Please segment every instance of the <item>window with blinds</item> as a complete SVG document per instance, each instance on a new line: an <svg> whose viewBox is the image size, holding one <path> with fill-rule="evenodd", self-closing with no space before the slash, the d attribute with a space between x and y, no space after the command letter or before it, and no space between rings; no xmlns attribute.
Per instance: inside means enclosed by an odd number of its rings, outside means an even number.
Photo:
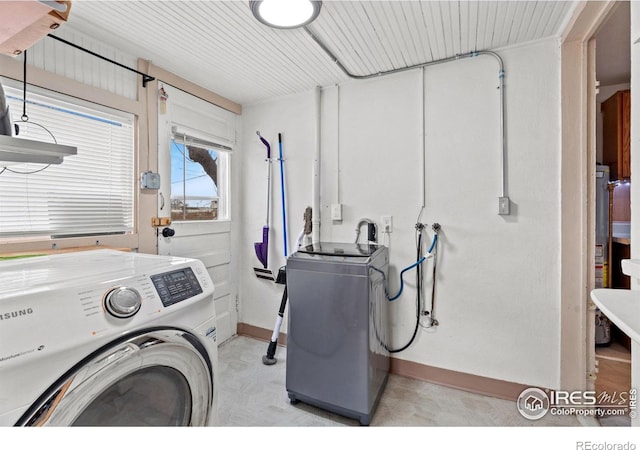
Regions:
<svg viewBox="0 0 640 450"><path fill-rule="evenodd" d="M49 95L45 91L28 89L26 107L27 122L20 119L23 114L22 90L4 86L12 122L20 127L18 137L78 147L77 155L67 156L60 165L20 164L0 168L0 238L35 236L65 237L131 233L134 227L134 115L58 95Z"/></svg>

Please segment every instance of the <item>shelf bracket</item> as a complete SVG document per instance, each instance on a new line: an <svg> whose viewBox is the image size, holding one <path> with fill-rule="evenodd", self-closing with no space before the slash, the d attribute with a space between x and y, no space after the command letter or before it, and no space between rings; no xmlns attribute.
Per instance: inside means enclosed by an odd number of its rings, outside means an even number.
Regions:
<svg viewBox="0 0 640 450"><path fill-rule="evenodd" d="M87 53L100 59L115 65L122 68L130 71L142 76L142 84L143 88L146 88L148 82L155 80L155 78L147 74L105 57L71 42L59 37L52 34L48 34L47 36L70 46L74 48Z"/></svg>

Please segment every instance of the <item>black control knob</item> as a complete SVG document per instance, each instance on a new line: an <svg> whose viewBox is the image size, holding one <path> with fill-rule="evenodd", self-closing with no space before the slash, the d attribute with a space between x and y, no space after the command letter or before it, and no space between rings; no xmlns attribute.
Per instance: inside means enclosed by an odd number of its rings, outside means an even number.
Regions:
<svg viewBox="0 0 640 450"><path fill-rule="evenodd" d="M108 292L104 301L106 310L115 317L120 318L129 318L136 314L140 309L142 301L140 294L136 289L123 287L119 287Z"/></svg>
<svg viewBox="0 0 640 450"><path fill-rule="evenodd" d="M175 235L175 230L171 229L173 228L165 227L162 231L163 238L164 237L171 237Z"/></svg>

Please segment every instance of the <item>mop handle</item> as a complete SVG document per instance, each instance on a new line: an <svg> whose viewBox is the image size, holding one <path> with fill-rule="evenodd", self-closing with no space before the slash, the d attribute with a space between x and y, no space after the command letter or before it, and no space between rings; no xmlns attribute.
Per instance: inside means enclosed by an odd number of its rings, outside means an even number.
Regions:
<svg viewBox="0 0 640 450"><path fill-rule="evenodd" d="M282 148L282 138L281 133L278 133L279 147L280 174L281 188L282 213L284 242L284 253L285 259L288 255L287 244L287 228L286 217L285 196L284 173L283 159Z"/></svg>
<svg viewBox="0 0 640 450"><path fill-rule="evenodd" d="M269 226L270 210L271 185L271 150L269 142L261 136L258 130L256 133L261 141L266 147L267 151L268 172L267 183L267 209L266 222L266 226Z"/></svg>
<svg viewBox="0 0 640 450"><path fill-rule="evenodd" d="M272 188L271 181L272 162L270 158L270 156L267 160L268 166L267 187L267 214L266 225L269 226L270 224L270 204Z"/></svg>

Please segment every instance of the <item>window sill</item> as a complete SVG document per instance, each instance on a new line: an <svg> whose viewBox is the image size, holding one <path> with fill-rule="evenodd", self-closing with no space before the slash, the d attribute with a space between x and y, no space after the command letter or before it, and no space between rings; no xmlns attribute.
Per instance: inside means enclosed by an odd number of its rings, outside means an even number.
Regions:
<svg viewBox="0 0 640 450"><path fill-rule="evenodd" d="M15 256L31 254L47 254L66 251L72 251L89 250L101 248L106 248L131 251L129 250L138 248L138 233L134 233L123 235L112 235L53 239L43 238L7 239L0 242L0 255L5 256Z"/></svg>
<svg viewBox="0 0 640 450"><path fill-rule="evenodd" d="M102 249L117 250L119 251L130 252L131 248L126 248L107 246L87 246L83 247L73 247L61 249L52 249L35 251L21 252L0 253L0 260L6 259L35 256L40 256L56 254L86 251Z"/></svg>

